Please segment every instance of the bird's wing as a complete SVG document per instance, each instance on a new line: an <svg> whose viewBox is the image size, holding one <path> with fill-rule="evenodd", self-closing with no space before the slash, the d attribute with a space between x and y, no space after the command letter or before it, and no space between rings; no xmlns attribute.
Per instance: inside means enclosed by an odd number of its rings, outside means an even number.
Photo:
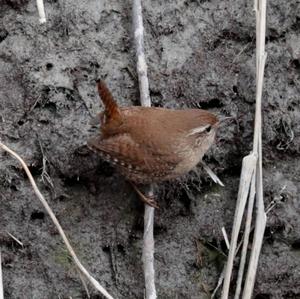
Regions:
<svg viewBox="0 0 300 299"><path fill-rule="evenodd" d="M164 154L153 151L139 144L132 139L129 134L118 134L120 135L115 135L108 138L103 138L100 136L93 138L88 141L88 146L109 162L123 169L136 173L141 173L144 175L155 178L164 177L168 175L178 164L180 161L169 154Z"/></svg>

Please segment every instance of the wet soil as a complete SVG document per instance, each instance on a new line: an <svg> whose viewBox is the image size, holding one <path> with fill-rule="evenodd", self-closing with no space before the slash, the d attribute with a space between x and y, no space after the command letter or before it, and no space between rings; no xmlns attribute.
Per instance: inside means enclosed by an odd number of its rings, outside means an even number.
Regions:
<svg viewBox="0 0 300 299"><path fill-rule="evenodd" d="M35 1L23 0L0 0L0 139L25 159L40 187L60 221L83 263L100 282L117 298L143 298L143 279L141 257L141 243L143 231L143 206L130 186L115 170L86 148L86 140L98 130L91 127L90 120L101 110L95 87L95 78L105 78L119 104L127 106L139 103L139 96L132 34L131 1L113 1L46 0L45 6L49 22L39 26ZM159 194L160 210L156 212L155 227L156 253L155 257L158 297L164 299L190 299L207 298L216 285L227 253L221 230L224 225L230 235L242 158L250 152L252 144L255 91L255 21L252 1L184 0L168 1L144 1L145 38L151 97L154 106L182 108L187 107L199 107L222 115L233 116L235 120L219 131L216 143L204 158L225 184L225 188L217 187L204 172L199 176L194 172L183 182L163 185ZM267 58L263 107L264 194L266 206L274 200L278 203L269 213L253 298L264 299L300 298L300 162L300 5L298 0L284 1L275 0L268 3ZM5 298L87 298L84 288L55 228L34 194L20 165L8 155L0 152L0 248L2 256ZM14 241L8 233L19 239L23 246ZM100 298L90 287L92 298Z"/></svg>

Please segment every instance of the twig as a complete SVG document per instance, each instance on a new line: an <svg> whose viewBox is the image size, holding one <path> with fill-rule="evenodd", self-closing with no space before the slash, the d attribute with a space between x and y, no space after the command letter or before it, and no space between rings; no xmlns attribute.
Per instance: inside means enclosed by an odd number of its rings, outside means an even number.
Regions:
<svg viewBox="0 0 300 299"><path fill-rule="evenodd" d="M222 226L221 230L223 234L224 239L226 244L227 249L229 250L230 246L230 244L227 233L224 226L223 228Z"/></svg>
<svg viewBox="0 0 300 299"><path fill-rule="evenodd" d="M15 237L10 233L7 231L7 234L16 242L22 247L23 247L23 243Z"/></svg>
<svg viewBox="0 0 300 299"><path fill-rule="evenodd" d="M89 299L91 298L90 295L87 284L84 277L83 276L81 272L77 269L76 270L78 273L80 279L83 285L86 292L87 298Z"/></svg>
<svg viewBox="0 0 300 299"><path fill-rule="evenodd" d="M133 17L134 37L136 50L137 64L137 70L139 82L140 97L141 105L149 107L151 106L151 101L149 91L149 86L147 74L147 66L145 58L144 49L144 39L143 37L144 31L142 13L141 0L133 0ZM142 257L143 261L145 284L145 299L155 299L156 297L155 279L154 260L154 238L153 234L154 218L154 208L147 205L145 205L144 224L143 251Z"/></svg>
<svg viewBox="0 0 300 299"><path fill-rule="evenodd" d="M144 36L143 38L144 31L142 13L141 0L133 0L133 16L134 36L136 49L137 65L137 70L139 82L140 97L141 105L144 106L149 107L151 106L151 102L149 90L149 86L147 74L147 64L145 59L144 48Z"/></svg>
<svg viewBox="0 0 300 299"><path fill-rule="evenodd" d="M54 185L52 180L50 176L47 171L47 166L48 160L45 154L43 147L39 138L38 139L38 140L42 155L42 162L43 166L42 167L42 171L41 178L43 183L46 184L45 181L46 180L49 185L54 189Z"/></svg>
<svg viewBox="0 0 300 299"><path fill-rule="evenodd" d="M221 286L223 282L225 274L226 266L226 264L223 268L222 272L218 280L217 286L216 287L213 292L211 296L211 299L213 299L215 296L218 290Z"/></svg>
<svg viewBox="0 0 300 299"><path fill-rule="evenodd" d="M224 184L222 182L217 176L209 167L204 161L201 161L201 163L204 169L208 174L214 182L222 186L223 188L224 186Z"/></svg>
<svg viewBox="0 0 300 299"><path fill-rule="evenodd" d="M32 176L26 164L22 158L17 154L1 142L0 143L0 147L7 152L17 159L21 164L25 171L34 190L34 191L46 210L59 232L66 246L76 265L82 273L94 287L97 290L105 296L105 298L112 299L114 298L100 285L98 281L93 278L80 262L63 230L56 217L38 188L33 177Z"/></svg>
<svg viewBox="0 0 300 299"><path fill-rule="evenodd" d="M3 286L2 271L2 263L1 254L1 250L0 253L0 299L4 299L4 291Z"/></svg>
<svg viewBox="0 0 300 299"><path fill-rule="evenodd" d="M37 0L37 5L39 16L39 20L40 24L42 24L46 22L46 18L45 13L43 0Z"/></svg>

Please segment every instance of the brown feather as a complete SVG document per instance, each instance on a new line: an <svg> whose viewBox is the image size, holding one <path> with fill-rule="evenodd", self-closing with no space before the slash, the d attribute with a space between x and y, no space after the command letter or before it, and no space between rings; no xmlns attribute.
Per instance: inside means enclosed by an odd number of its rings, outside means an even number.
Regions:
<svg viewBox="0 0 300 299"><path fill-rule="evenodd" d="M152 181L159 181L163 178L169 176L176 167L180 161L178 158L169 155L163 156L154 151L148 150L133 140L129 134L118 135L105 139L104 139L99 136L88 140L88 147L99 154L106 160L116 166L125 177L137 183L148 183Z"/></svg>
<svg viewBox="0 0 300 299"><path fill-rule="evenodd" d="M112 119L120 117L120 112L117 104L109 90L104 81L100 80L98 80L97 83L98 92L101 99L105 107L105 114L108 119Z"/></svg>

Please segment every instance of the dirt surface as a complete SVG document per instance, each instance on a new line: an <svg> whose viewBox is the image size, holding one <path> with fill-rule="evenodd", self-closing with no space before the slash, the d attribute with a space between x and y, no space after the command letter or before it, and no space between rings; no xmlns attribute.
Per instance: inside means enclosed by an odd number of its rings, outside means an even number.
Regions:
<svg viewBox="0 0 300 299"><path fill-rule="evenodd" d="M139 104L139 98L131 24L131 1L69 0L48 0L45 4L48 20L45 25L39 26L35 0L0 0L0 138L24 158L84 264L99 281L117 298L143 298L143 279L141 259L141 244L143 229L143 206L131 188L116 171L85 147L86 140L97 132L90 126L90 121L100 109L95 87L95 78L104 77L119 103L123 105ZM154 106L175 107L200 107L223 115L234 116L235 120L219 131L216 143L204 159L226 184L225 188L217 187L203 172L200 177L193 173L186 181L162 186L159 198L161 210L156 212L155 227L156 250L155 257L158 297L162 299L207 299L216 285L225 259L226 249L221 231L223 225L230 234L242 159L251 150L252 142L255 89L255 18L252 1L237 0L233 1L206 0L194 1L173 0L169 1L144 1L145 41L152 101ZM300 162L300 5L298 0L284 1L269 1L266 49L268 53L263 107L264 121L263 143L264 161L264 190L266 206L274 199L278 204L269 212L266 231L253 298L266 299L300 298ZM84 288L56 230L35 196L20 165L8 155L0 152L0 248L2 256L5 298L87 298ZM23 246L14 241L8 233L19 239ZM100 298L91 288L92 298Z"/></svg>

